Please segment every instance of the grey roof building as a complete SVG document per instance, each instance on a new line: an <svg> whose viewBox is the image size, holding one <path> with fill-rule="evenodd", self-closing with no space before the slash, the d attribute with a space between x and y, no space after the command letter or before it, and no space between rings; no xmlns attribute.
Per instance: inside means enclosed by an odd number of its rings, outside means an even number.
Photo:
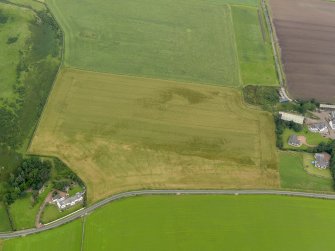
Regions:
<svg viewBox="0 0 335 251"><path fill-rule="evenodd" d="M315 159L314 163L315 167L323 169L328 168L330 163L331 155L327 154L329 153L324 152L322 153L317 153L314 155Z"/></svg>
<svg viewBox="0 0 335 251"><path fill-rule="evenodd" d="M297 135L294 134L290 136L288 142L289 145L296 147L300 147L302 144L298 138Z"/></svg>

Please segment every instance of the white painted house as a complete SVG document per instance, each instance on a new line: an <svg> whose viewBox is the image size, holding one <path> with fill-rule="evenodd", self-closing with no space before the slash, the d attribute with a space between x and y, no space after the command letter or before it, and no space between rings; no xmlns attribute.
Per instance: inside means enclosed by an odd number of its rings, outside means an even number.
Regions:
<svg viewBox="0 0 335 251"><path fill-rule="evenodd" d="M66 198L67 197L57 197L52 200L57 206L60 210L63 210L73 206L83 201L85 192L79 192L74 195L74 196Z"/></svg>
<svg viewBox="0 0 335 251"><path fill-rule="evenodd" d="M326 123L322 122L318 123L317 123L309 125L309 127L308 127L311 132L320 133L324 133L328 132L328 128Z"/></svg>

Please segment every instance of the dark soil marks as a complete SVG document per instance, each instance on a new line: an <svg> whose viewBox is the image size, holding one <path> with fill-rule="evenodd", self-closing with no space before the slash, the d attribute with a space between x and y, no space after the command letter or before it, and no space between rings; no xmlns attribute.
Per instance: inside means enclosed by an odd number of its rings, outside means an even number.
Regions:
<svg viewBox="0 0 335 251"><path fill-rule="evenodd" d="M306 99L314 98L320 101L335 103L335 3L319 0L270 0L274 23L279 41L289 92L293 98Z"/></svg>

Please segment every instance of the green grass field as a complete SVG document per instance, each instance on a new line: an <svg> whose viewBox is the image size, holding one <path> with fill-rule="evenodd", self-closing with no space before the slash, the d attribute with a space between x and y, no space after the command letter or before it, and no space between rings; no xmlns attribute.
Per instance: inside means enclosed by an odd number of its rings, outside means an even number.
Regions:
<svg viewBox="0 0 335 251"><path fill-rule="evenodd" d="M83 246L80 246L81 234L81 220L41 234L5 241L3 251L53 250L92 251L116 250L120 251L141 250L152 251L156 250L165 251L225 250L244 251L248 250L267 251L295 251L299 250L310 251L320 250L325 251L334 251L333 230L335 223L334 213L335 201L277 196L243 196L162 196L138 197L115 202L98 210L87 217L84 228L85 232Z"/></svg>
<svg viewBox="0 0 335 251"><path fill-rule="evenodd" d="M274 61L271 42L263 15L259 8L244 7L238 6L232 6L232 10L235 33L241 74L244 85L254 84L270 86L278 84Z"/></svg>
<svg viewBox="0 0 335 251"><path fill-rule="evenodd" d="M241 74L246 84L262 84L273 85L277 83L275 77L274 66L269 45L263 41L261 24L257 12L258 0L220 0L191 0L187 1L169 0L147 0L139 2L134 0L122 1L88 0L83 4L79 1L55 0L47 0L48 5L65 31L65 65L86 70L184 81L216 84L235 87L241 85ZM242 70L240 75L239 56ZM234 4L233 11L230 4ZM237 38L237 47L235 37Z"/></svg>
<svg viewBox="0 0 335 251"><path fill-rule="evenodd" d="M24 47L27 39L30 38L29 22L33 20L33 16L31 11L24 10L22 9L19 13L17 8L0 2L0 15L5 16L9 19L4 23L0 23L0 42L1 46L0 55L1 60L0 61L0 105L2 105L2 99L8 99L10 103L15 100L16 96L13 92L14 85L16 84L16 76L17 78L16 67L20 60L20 55L19 50ZM17 37L17 41L13 43L8 44L8 39L11 37Z"/></svg>
<svg viewBox="0 0 335 251"><path fill-rule="evenodd" d="M275 144L273 119L270 114L246 108L242 102L240 92L235 89L196 84L120 76L65 69L58 79L29 150L30 153L57 156L66 162L87 184L89 201L102 199L110 194L126 190L142 188L181 188L278 187L277 158Z"/></svg>
<svg viewBox="0 0 335 251"><path fill-rule="evenodd" d="M75 221L75 222L68 224L56 229L51 231L47 231L42 234L34 235L27 237L19 238L10 240L3 243L3 247L1 251L38 251L38 250L43 251L47 250L50 251L60 251L58 250L67 251L80 251L81 242L82 236L82 225L80 220Z"/></svg>
<svg viewBox="0 0 335 251"><path fill-rule="evenodd" d="M326 178L318 177L313 174L309 174L304 168L303 153L285 152L280 152L279 157L279 165L281 184L281 188L292 189L306 190L319 191L334 191L333 187L334 187L332 179Z"/></svg>
<svg viewBox="0 0 335 251"><path fill-rule="evenodd" d="M11 228L8 216L4 206L1 202L0 204L0 232L12 231L11 230Z"/></svg>

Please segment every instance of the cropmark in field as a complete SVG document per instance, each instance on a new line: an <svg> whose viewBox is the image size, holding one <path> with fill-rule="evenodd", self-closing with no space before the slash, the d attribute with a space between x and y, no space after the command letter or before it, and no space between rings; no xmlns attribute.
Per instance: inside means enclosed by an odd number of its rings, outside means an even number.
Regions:
<svg viewBox="0 0 335 251"><path fill-rule="evenodd" d="M83 179L88 187L89 201L95 201L117 192L133 189L146 188L225 188L242 187L246 188L265 187L278 187L278 177L273 122L270 114L246 108L242 103L239 91L227 88L187 83L95 73L68 69L64 69L59 76L30 148L30 153L57 156L66 161Z"/></svg>

